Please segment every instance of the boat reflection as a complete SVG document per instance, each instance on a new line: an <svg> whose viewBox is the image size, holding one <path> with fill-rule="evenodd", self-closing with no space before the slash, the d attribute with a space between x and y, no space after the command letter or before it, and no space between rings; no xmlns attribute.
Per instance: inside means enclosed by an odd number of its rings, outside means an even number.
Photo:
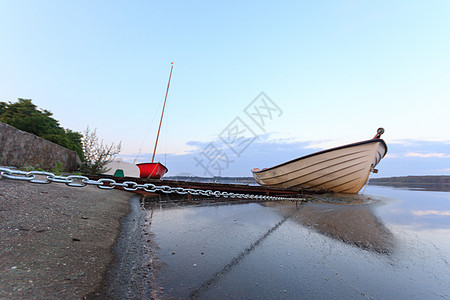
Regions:
<svg viewBox="0 0 450 300"><path fill-rule="evenodd" d="M264 206L276 207L283 216L292 212L291 220L307 227L312 228L318 232L327 236L358 247L362 249L376 252L386 254L392 253L394 246L394 236L374 214L371 209L371 205L359 203L353 204L343 203L311 202L303 204L298 210L293 204L279 202L266 202Z"/></svg>

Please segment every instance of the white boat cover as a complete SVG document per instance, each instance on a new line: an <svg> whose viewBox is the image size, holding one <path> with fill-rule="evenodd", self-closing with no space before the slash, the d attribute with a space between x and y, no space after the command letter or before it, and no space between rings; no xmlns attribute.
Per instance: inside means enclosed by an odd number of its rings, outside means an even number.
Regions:
<svg viewBox="0 0 450 300"><path fill-rule="evenodd" d="M107 164L106 168L110 170L102 174L109 175L114 175L118 170L122 170L125 177L134 177L139 178L140 174L140 171L138 167L134 164L126 162L120 157L115 157L114 160Z"/></svg>

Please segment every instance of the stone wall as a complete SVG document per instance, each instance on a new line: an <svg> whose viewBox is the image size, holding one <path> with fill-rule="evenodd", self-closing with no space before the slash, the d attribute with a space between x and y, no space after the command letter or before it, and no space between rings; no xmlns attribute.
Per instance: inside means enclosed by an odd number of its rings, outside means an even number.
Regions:
<svg viewBox="0 0 450 300"><path fill-rule="evenodd" d="M29 166L46 170L54 169L58 163L61 163L65 171L74 171L80 166L81 162L79 158L75 152L56 144L29 133L17 129L9 125L0 122L0 165L6 166L25 167Z"/></svg>

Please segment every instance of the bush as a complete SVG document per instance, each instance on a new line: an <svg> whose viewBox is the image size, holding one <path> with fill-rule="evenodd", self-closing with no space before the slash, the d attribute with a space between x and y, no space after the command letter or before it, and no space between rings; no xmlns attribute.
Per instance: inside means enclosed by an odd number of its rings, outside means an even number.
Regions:
<svg viewBox="0 0 450 300"><path fill-rule="evenodd" d="M96 134L96 128L94 131L90 131L89 127L87 127L82 138L82 147L84 159L81 166L81 172L88 174L99 174L109 171L105 166L114 159L115 155L119 154L121 150L121 142L116 146L114 143L108 146L103 144L103 139L99 144L98 138Z"/></svg>

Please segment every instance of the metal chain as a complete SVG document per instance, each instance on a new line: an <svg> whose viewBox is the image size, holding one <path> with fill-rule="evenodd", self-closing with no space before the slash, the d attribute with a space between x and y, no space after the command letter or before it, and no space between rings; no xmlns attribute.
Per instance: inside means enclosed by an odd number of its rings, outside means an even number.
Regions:
<svg viewBox="0 0 450 300"><path fill-rule="evenodd" d="M38 171L32 171L28 172L12 169L8 167L0 167L0 179L4 178L29 182L38 184L63 183L72 187L83 187L87 185L94 185L101 189L113 189L116 187L121 187L127 191L132 191L141 190L154 193L157 192L161 192L167 194L174 193L182 195L189 194L220 198L218 197L257 200L284 201L304 201L306 198L295 198L248 194L207 190L176 187L172 187L165 185L159 186L149 183L143 184L139 184L133 181L126 181L119 183L112 179L106 178L102 178L98 180L91 180L87 177L78 175L58 176L50 172ZM36 179L36 176L44 176L46 180Z"/></svg>

